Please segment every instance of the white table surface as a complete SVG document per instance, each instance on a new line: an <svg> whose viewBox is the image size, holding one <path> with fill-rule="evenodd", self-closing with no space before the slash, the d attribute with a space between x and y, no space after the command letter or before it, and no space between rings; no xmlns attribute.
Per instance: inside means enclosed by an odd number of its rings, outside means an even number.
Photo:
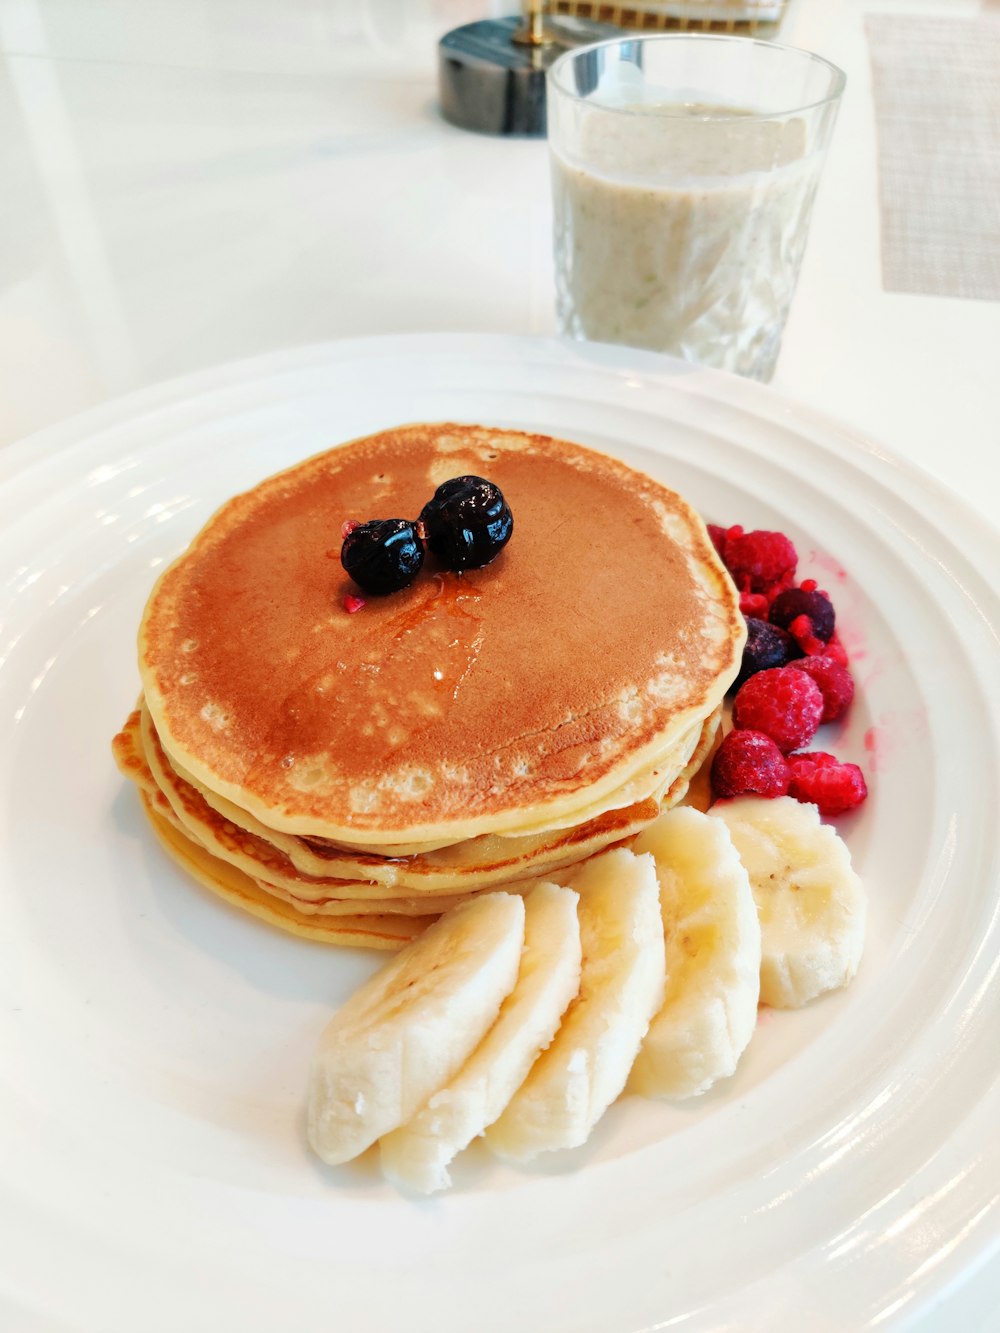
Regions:
<svg viewBox="0 0 1000 1333"><path fill-rule="evenodd" d="M550 333L554 328L546 150L543 142L471 136L442 122L435 107L435 40L443 29L503 8L506 0L0 0L0 149L3 181L0 242L0 445L106 399L159 380L257 352L340 336L434 329ZM1000 396L996 388L1000 303L885 293L881 288L873 115L863 16L866 12L979 15L980 0L790 0L781 38L817 50L847 69L849 80L773 385L916 461L996 519Z"/></svg>
<svg viewBox="0 0 1000 1333"><path fill-rule="evenodd" d="M554 329L547 162L544 142L468 135L442 122L435 107L435 41L443 30L491 12L491 0L0 0L0 446L132 389L233 359L314 340L402 331L465 330L550 334ZM972 17L998 5L966 0L791 0L781 39L816 50L842 66L850 77L773 386L917 462L996 522L1000 515L1000 303L885 293L881 288L876 155L864 15L871 12ZM992 1263L914 1326L923 1333L993 1333L1000 1328L1000 1271Z"/></svg>

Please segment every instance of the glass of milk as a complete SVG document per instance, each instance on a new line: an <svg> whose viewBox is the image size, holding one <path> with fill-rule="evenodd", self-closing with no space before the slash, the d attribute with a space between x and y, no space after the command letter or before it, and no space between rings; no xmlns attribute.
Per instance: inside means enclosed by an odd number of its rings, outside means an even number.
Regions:
<svg viewBox="0 0 1000 1333"><path fill-rule="evenodd" d="M752 38L686 34L625 37L568 52L553 64L548 75L548 130L552 167L557 313L561 331L577 338L649 348L762 380L771 378L804 251L813 201L846 77L834 65L808 52Z"/></svg>

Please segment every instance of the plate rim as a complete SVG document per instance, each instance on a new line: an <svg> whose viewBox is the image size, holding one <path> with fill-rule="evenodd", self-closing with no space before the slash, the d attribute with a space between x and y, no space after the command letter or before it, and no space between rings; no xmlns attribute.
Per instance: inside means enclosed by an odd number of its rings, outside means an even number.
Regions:
<svg viewBox="0 0 1000 1333"><path fill-rule="evenodd" d="M673 381L671 386L778 423L789 410L821 432L825 448L830 437L886 476L901 477L930 504L943 503L1000 547L1000 520L994 521L943 480L879 439L785 391L723 371L697 366L673 356L612 344L587 343L563 337L454 331L450 332L376 334L310 342L231 360L148 384L91 406L0 447L0 491L23 474L124 421L221 392L230 386L296 371L312 363L382 355L435 352L440 355L528 350L572 362L591 351L599 369L628 373L630 368L653 379ZM946 541L954 538L942 529Z"/></svg>

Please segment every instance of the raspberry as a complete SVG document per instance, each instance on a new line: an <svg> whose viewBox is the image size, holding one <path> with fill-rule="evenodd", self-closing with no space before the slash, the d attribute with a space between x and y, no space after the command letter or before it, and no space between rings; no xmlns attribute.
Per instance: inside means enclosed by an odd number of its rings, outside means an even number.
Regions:
<svg viewBox="0 0 1000 1333"><path fill-rule="evenodd" d="M781 593L795 585L795 572L794 567L788 570L775 581L767 585L761 594L769 607L777 597Z"/></svg>
<svg viewBox="0 0 1000 1333"><path fill-rule="evenodd" d="M792 637L786 632L762 619L746 616L747 634L740 670L734 683L737 689L752 676L764 670L784 666L797 656L798 649Z"/></svg>
<svg viewBox="0 0 1000 1333"><path fill-rule="evenodd" d="M785 795L788 790L790 772L788 763L774 742L764 734L750 730L730 731L723 740L713 759L711 770L712 789L717 799L750 794L771 798Z"/></svg>
<svg viewBox="0 0 1000 1333"><path fill-rule="evenodd" d="M849 659L846 651L836 632L835 632L823 651L823 655L834 659L837 663L846 668L849 664Z"/></svg>
<svg viewBox="0 0 1000 1333"><path fill-rule="evenodd" d="M825 643L832 637L835 625L835 612L829 597L814 587L810 588L802 587L783 590L772 602L769 617L772 623L792 632L793 623L801 616L806 616L811 623L809 629L815 637Z"/></svg>
<svg viewBox="0 0 1000 1333"><path fill-rule="evenodd" d="M799 659L791 664L798 670L806 672L819 686L823 696L824 706L821 722L825 723L837 720L845 713L853 698L855 689L853 679L848 670L833 657L825 655L814 655Z"/></svg>
<svg viewBox="0 0 1000 1333"><path fill-rule="evenodd" d="M839 762L833 755L823 752L805 752L790 756L787 762L791 772L789 794L801 802L816 804L821 815L832 817L854 809L867 798L867 788L863 774L856 764Z"/></svg>
<svg viewBox="0 0 1000 1333"><path fill-rule="evenodd" d="M751 677L737 692L733 706L733 723L736 728L764 732L784 753L800 748L812 739L820 723L824 705L823 696L819 686L808 674L786 666L762 671Z"/></svg>
<svg viewBox="0 0 1000 1333"><path fill-rule="evenodd" d="M738 527L727 532L724 542L724 562L737 585L743 591L762 592L794 571L798 558L794 546L783 533L759 530L745 533Z"/></svg>
<svg viewBox="0 0 1000 1333"><path fill-rule="evenodd" d="M344 609L351 614L356 613L366 605L365 599L356 596L352 594L346 594L343 600Z"/></svg>

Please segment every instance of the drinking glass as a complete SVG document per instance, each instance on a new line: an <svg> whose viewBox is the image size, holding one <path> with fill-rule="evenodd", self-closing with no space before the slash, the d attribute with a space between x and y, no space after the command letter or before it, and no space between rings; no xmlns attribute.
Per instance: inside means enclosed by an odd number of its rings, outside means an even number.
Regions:
<svg viewBox="0 0 1000 1333"><path fill-rule="evenodd" d="M752 38L689 34L623 37L567 52L554 63L548 74L548 130L552 173L557 311L560 330L574 337L650 348L762 380L772 375L805 247L814 197L846 78L838 68L810 52Z"/></svg>

